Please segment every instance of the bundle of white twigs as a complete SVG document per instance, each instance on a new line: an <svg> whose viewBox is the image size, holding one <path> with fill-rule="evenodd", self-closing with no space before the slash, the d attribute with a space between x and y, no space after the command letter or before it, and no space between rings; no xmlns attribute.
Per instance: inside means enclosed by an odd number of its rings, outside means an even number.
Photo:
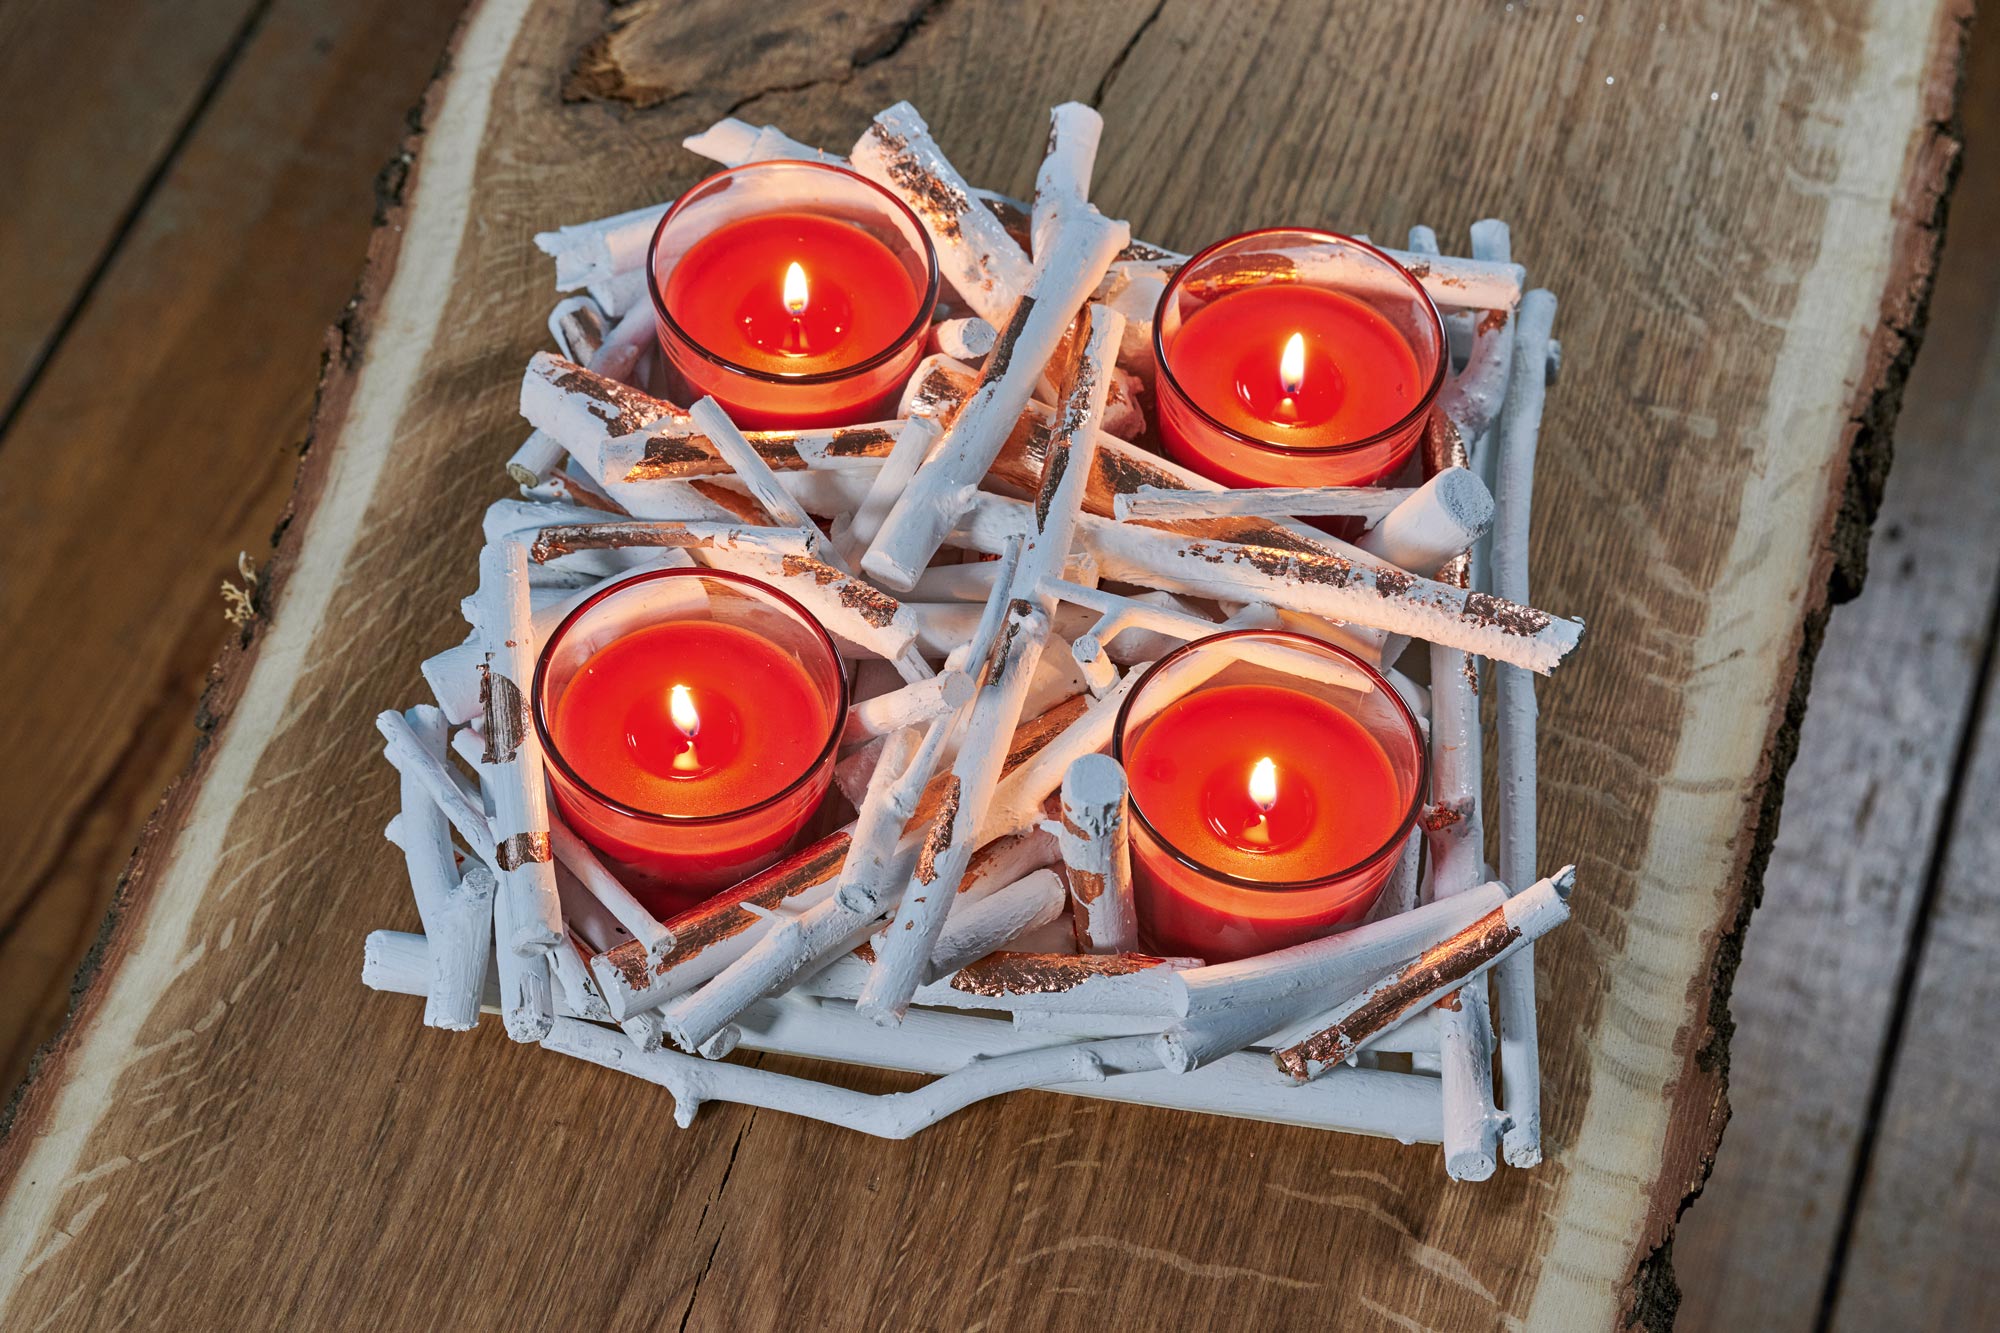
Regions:
<svg viewBox="0 0 2000 1333"><path fill-rule="evenodd" d="M951 292L896 419L841 428L740 432L716 402L668 402L640 274L660 205L539 236L565 293L549 322L559 350L533 357L520 396L533 437L507 465L522 490L488 509L467 638L423 664L436 701L378 718L402 798L387 835L404 853L424 934L371 934L363 978L376 989L425 995L427 1025L463 1030L496 1009L511 1036L664 1084L685 1124L703 1101L737 1101L901 1138L983 1097L1032 1088L1436 1143L1459 1180L1539 1161L1541 1146L1532 940L1567 918L1572 869L1537 878L1533 675L1554 669L1582 626L1525 606L1530 486L1545 386L1555 363L1550 294L1524 291L1502 222L1474 224L1470 258L1446 258L1423 227L1400 254L1445 314L1455 355L1417 475L1399 487L1226 491L1143 448L1153 306L1180 256L1140 242L1088 200L1101 120L1086 106L1055 107L1034 201L1022 206L961 179L909 105L877 116L845 159L730 119L687 142L726 166L784 157L842 161L906 201L930 234ZM607 584L665 564L739 570L776 584L820 618L851 663L854 690L837 774L853 820L702 905L660 922L554 813L527 699L536 652L567 610ZM1115 716L1141 670L1173 646L1230 626L1282 626L1325 636L1380 666L1424 715L1433 752L1431 799L1375 919L1345 933L1238 962L1153 957L1140 952L1128 848L1126 775L1107 754ZM919 1091L875 1096L725 1060L738 1047L941 1075ZM1484 854L1480 689L1498 681L1498 878ZM1302 522L1331 514L1366 521L1358 546ZM1394 670L1411 640L1423 640L1428 691Z"/></svg>

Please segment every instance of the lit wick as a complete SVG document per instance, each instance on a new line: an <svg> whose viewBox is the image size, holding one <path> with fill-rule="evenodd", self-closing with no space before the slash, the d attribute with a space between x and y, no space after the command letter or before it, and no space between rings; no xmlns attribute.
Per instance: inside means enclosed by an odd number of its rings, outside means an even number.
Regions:
<svg viewBox="0 0 2000 1333"><path fill-rule="evenodd" d="M1267 756L1256 761L1251 771L1248 784L1248 792L1259 813L1255 820L1244 829L1243 836L1246 842L1266 847L1272 842L1268 816L1278 800L1277 773L1274 761Z"/></svg>
<svg viewBox="0 0 2000 1333"><path fill-rule="evenodd" d="M1305 370L1305 348L1302 334L1294 332L1287 341L1280 356L1279 373L1284 396L1278 406L1279 415L1291 420L1297 420L1298 410L1295 399L1302 389Z"/></svg>
<svg viewBox="0 0 2000 1333"><path fill-rule="evenodd" d="M676 772L691 773L698 771L700 764L695 748L695 741L700 729L700 720L688 688L676 683L670 690L670 717L674 725L686 739L687 743L682 752L674 757L672 765Z"/></svg>
<svg viewBox="0 0 2000 1333"><path fill-rule="evenodd" d="M805 273L800 263L792 262L787 269L783 282L783 302L788 312L794 316L803 315L808 304L808 286Z"/></svg>

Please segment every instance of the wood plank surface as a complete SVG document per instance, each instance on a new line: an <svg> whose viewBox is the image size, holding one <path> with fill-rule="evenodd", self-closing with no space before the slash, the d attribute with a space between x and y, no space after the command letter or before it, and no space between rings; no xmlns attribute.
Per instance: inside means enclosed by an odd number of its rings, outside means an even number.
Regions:
<svg viewBox="0 0 2000 1333"><path fill-rule="evenodd" d="M1850 1206L1859 1148L1914 934L1926 907L1927 870L1939 855L2000 581L2000 548L1987 535L2000 530L2000 458L1989 429L2000 408L2000 235L1989 222L2000 210L2000 29L1982 24L1973 39L1963 120L1967 148L1923 353L1911 375L1865 591L1833 614L1818 660L1789 802L1733 989L1729 1129L1713 1175L1677 1233L1674 1264L1683 1279L1682 1328L1800 1330L1815 1327ZM1905 1177L1919 1187L1953 1188L1948 1170ZM1947 1009L1960 1022L2000 1012L1960 1002ZM1910 1274L1951 1268L1949 1246ZM1910 1089L1925 1099L1953 1083L1948 1078ZM1977 1083L1983 1062L1972 1059L1963 1072Z"/></svg>
<svg viewBox="0 0 2000 1333"><path fill-rule="evenodd" d="M107 9L60 0L6 0L0 6L0 182L7 182L7 205L0 209L0 291L8 295L0 314L0 430L73 310L88 296L93 276L117 245L182 134L202 109L267 3L263 0L140 0Z"/></svg>
<svg viewBox="0 0 2000 1333"><path fill-rule="evenodd" d="M1845 1L1749 12L1723 3L1652 12L1246 4L1222 23L1196 3L875 7L801 80L795 55L817 14L633 3L606 12L590 0L484 0L429 105L423 153L335 359L263 626L224 662L220 730L144 845L102 966L0 1147L0 1267L6 1323L80 1328L116 1322L485 1327L551 1320L689 1328L1075 1326L1104 1318L1203 1327L1664 1326L1673 1300L1661 1249L1720 1132L1720 1050L1708 1025L1718 944L1738 924L1786 754L1794 672L1840 556L1865 538L1866 504L1845 508L1853 455L1871 463L1927 286L1963 14L1954 8ZM1591 621L1590 646L1544 691L1544 850L1582 866L1576 923L1540 952L1549 1163L1474 1187L1447 1185L1434 1150L1029 1094L977 1108L903 1145L721 1106L676 1133L659 1090L507 1045L494 1023L465 1039L423 1032L411 1005L356 988L360 932L416 921L380 830L394 799L367 716L418 693L415 663L450 637L455 600L469 587L477 515L520 431L512 390L551 296L531 231L656 198L702 173L675 143L724 109L839 147L897 96L912 98L974 180L1024 190L1052 101L1096 97L1108 121L1095 195L1149 239L1182 247L1281 218L1391 235L1422 220L1454 237L1487 212L1514 220L1517 256L1560 292L1566 361L1542 452L1536 600ZM681 53L674 78L634 74L651 111L613 101L626 52ZM855 1087L902 1081L855 1070Z"/></svg>
<svg viewBox="0 0 2000 1333"><path fill-rule="evenodd" d="M263 554L289 494L308 422L323 331L348 297L369 236L374 184L459 12L453 2L324 5L282 0L265 12L0 443L9 475L27 481L0 490L0 625L35 649L0 656L0 745L11 761L0 773L0 839L11 849L10 873L0 879L0 1074L11 1086L67 1010L67 982L97 932L124 864L163 788L189 761L207 669L229 632L218 591L243 549ZM31 208L0 210L0 274L12 260L6 229L60 204L62 181L42 181L51 192ZM27 157L88 156L89 139L58 137ZM119 31L167 22L154 5L131 5ZM22 31L24 48L51 44Z"/></svg>
<svg viewBox="0 0 2000 1333"><path fill-rule="evenodd" d="M2000 890L2000 828L1995 827L1990 794L2000 787L2000 666L1989 655L1973 756L1958 804L1934 911L1924 934L1918 975L1898 1043L1888 1054L1892 1082L1858 1205L1853 1239L1833 1295L1831 1327L1844 1333L1868 1333L1882 1329L1991 1329L2000 1324L2000 1149L1994 1142L1994 1106L2000 1103L2000 1062L1994 1058L1993 1024L2000 1013Z"/></svg>

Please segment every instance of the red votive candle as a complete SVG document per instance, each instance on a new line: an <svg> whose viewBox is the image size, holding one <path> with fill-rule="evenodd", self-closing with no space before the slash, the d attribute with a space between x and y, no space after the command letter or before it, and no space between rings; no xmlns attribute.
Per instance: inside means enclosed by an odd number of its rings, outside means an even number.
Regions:
<svg viewBox="0 0 2000 1333"><path fill-rule="evenodd" d="M840 425L891 417L902 385L920 356L939 284L933 248L910 209L880 187L848 170L817 162L782 161L746 165L711 176L680 197L661 219L648 250L648 280L662 348L692 399L712 394L742 427L757 428Z"/></svg>
<svg viewBox="0 0 2000 1333"><path fill-rule="evenodd" d="M1390 684L1355 656L1321 641L1285 632L1240 631L1195 641L1166 656L1144 675L1120 711L1113 752L1126 767L1130 787L1134 889L1142 942L1152 952L1225 961L1269 952L1358 923L1373 907L1411 829L1427 787L1427 754L1416 719Z"/></svg>
<svg viewBox="0 0 2000 1333"><path fill-rule="evenodd" d="M818 622L785 594L747 577L715 570L673 569L644 574L612 586L578 606L552 634L539 659L534 688L534 722L548 757L551 786L561 815L577 834L620 866L634 894L662 919L764 868L788 851L828 790L846 705L846 679L832 642Z"/></svg>
<svg viewBox="0 0 2000 1333"><path fill-rule="evenodd" d="M1178 462L1228 486L1364 485L1379 482L1401 467L1416 447L1444 376L1447 347L1439 314L1418 280L1380 250L1349 237L1297 229L1273 229L1227 239L1188 259L1165 290L1154 323L1160 433L1168 454Z"/></svg>

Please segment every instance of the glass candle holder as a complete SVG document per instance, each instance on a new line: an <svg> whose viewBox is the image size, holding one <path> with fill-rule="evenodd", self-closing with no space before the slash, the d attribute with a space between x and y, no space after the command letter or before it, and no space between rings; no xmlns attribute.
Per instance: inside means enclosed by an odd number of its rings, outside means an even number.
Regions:
<svg viewBox="0 0 2000 1333"><path fill-rule="evenodd" d="M692 399L711 394L746 429L841 425L892 417L902 385L921 354L940 283L933 247L913 213L889 192L849 170L819 162L773 161L732 168L706 179L681 196L658 222L649 248L647 274L662 350Z"/></svg>
<svg viewBox="0 0 2000 1333"><path fill-rule="evenodd" d="M557 807L573 831L621 868L627 886L662 919L766 867L791 848L829 789L847 702L846 677L832 641L821 625L788 595L746 576L708 569L666 569L615 584L578 605L551 634L539 657L533 688L534 718Z"/></svg>
<svg viewBox="0 0 2000 1333"><path fill-rule="evenodd" d="M1316 639L1283 631L1235 631L1192 642L1161 659L1143 676L1120 710L1112 750L1129 774L1133 879L1142 944L1153 953L1226 961L1264 953L1357 924L1375 903L1419 812L1428 784L1428 752L1416 718L1388 681L1353 655Z"/></svg>
<svg viewBox="0 0 2000 1333"><path fill-rule="evenodd" d="M1228 238L1189 258L1163 292L1154 323L1160 435L1172 459L1227 486L1373 485L1397 471L1415 450L1445 375L1449 351L1438 310L1415 276L1377 248L1349 237L1302 229L1270 229Z"/></svg>

